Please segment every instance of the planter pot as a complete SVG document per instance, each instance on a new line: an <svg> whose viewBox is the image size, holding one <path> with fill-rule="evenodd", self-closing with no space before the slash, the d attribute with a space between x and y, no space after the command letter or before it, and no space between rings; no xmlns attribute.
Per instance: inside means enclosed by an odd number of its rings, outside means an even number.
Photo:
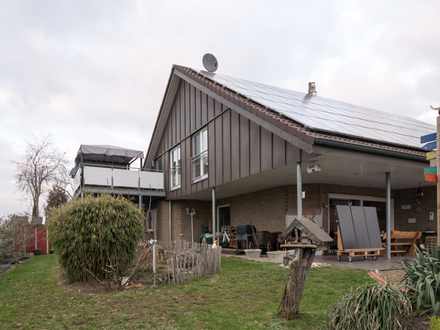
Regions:
<svg viewBox="0 0 440 330"><path fill-rule="evenodd" d="M267 254L268 257L271 262L282 263L283 263L283 257L286 256L286 251L268 251Z"/></svg>
<svg viewBox="0 0 440 330"><path fill-rule="evenodd" d="M261 249L246 249L248 250L244 250L247 257L252 258L259 258L262 251Z"/></svg>
<svg viewBox="0 0 440 330"><path fill-rule="evenodd" d="M34 249L33 253L34 251L34 256L39 255L41 255L41 249Z"/></svg>

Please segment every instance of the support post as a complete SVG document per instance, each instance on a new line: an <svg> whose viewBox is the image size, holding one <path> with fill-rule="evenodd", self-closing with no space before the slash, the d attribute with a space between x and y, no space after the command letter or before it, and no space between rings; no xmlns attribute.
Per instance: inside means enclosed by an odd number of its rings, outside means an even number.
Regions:
<svg viewBox="0 0 440 330"><path fill-rule="evenodd" d="M440 175L440 147L439 149L440 143L440 109L439 112L439 116L437 116L437 122L436 120L437 128L437 245L440 246L440 179L439 181Z"/></svg>
<svg viewBox="0 0 440 330"><path fill-rule="evenodd" d="M156 284L156 242L158 241L154 240L153 241L153 266L154 282L154 287Z"/></svg>
<svg viewBox="0 0 440 330"><path fill-rule="evenodd" d="M171 223L172 225L171 221L172 215L171 213L172 209L171 199L169 202L169 243L171 248L172 244L172 240L171 233L172 235L171 227Z"/></svg>
<svg viewBox="0 0 440 330"><path fill-rule="evenodd" d="M301 166L301 162L297 162L297 215L300 219L301 218L303 217L302 204L302 185Z"/></svg>
<svg viewBox="0 0 440 330"><path fill-rule="evenodd" d="M390 172L386 172L386 257L389 261L391 258L391 187L390 176Z"/></svg>
<svg viewBox="0 0 440 330"><path fill-rule="evenodd" d="M194 243L194 239L193 235L194 237L193 222L193 212L191 212L191 244Z"/></svg>
<svg viewBox="0 0 440 330"><path fill-rule="evenodd" d="M216 236L216 217L215 219L216 215L215 191L215 187L212 187L212 221L213 239L213 244L214 244Z"/></svg>

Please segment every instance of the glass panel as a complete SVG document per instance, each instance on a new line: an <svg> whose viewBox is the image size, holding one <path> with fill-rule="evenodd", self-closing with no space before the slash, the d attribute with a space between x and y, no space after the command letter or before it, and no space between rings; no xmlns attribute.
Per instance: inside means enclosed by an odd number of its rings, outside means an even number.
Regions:
<svg viewBox="0 0 440 330"><path fill-rule="evenodd" d="M198 156L197 158L193 160L193 179L197 178L201 176L201 172L200 159Z"/></svg>
<svg viewBox="0 0 440 330"><path fill-rule="evenodd" d="M181 183L181 172L180 167L181 163L180 154L180 147L178 147L171 151L170 168L170 186L172 187L179 186Z"/></svg>
<svg viewBox="0 0 440 330"><path fill-rule="evenodd" d="M207 130L206 128L203 132L202 130L202 150L200 151L207 151L208 147L207 138Z"/></svg>
<svg viewBox="0 0 440 330"><path fill-rule="evenodd" d="M219 229L221 230L223 226L229 226L230 224L230 207L228 206L226 207L220 207L219 210Z"/></svg>
<svg viewBox="0 0 440 330"><path fill-rule="evenodd" d="M202 175L208 174L208 156L207 152L205 153L204 154L202 158L203 164L203 173Z"/></svg>
<svg viewBox="0 0 440 330"><path fill-rule="evenodd" d="M199 154L201 152L200 139L200 133L196 135L195 134L194 141L194 156Z"/></svg>

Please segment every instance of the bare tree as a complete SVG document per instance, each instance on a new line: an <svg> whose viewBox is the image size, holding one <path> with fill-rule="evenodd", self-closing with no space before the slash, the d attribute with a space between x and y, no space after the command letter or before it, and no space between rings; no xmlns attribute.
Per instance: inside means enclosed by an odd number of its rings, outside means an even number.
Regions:
<svg viewBox="0 0 440 330"><path fill-rule="evenodd" d="M32 216L39 217L39 204L40 196L47 190L51 183L56 183L61 186L66 187L68 181L67 160L64 158L66 153L59 150L54 146L50 134L39 139L34 136L32 141L27 141L25 147L25 152L22 162L15 162L17 167L17 173L15 176L17 189L30 197L32 208Z"/></svg>

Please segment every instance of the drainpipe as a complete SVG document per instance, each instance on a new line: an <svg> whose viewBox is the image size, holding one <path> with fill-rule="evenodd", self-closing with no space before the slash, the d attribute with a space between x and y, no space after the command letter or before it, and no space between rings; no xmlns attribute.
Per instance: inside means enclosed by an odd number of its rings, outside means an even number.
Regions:
<svg viewBox="0 0 440 330"><path fill-rule="evenodd" d="M171 216L172 218L171 209L172 203L170 199L169 204L169 239L170 247L171 247L172 242L171 233L172 235L171 226Z"/></svg>
<svg viewBox="0 0 440 330"><path fill-rule="evenodd" d="M216 218L215 200L215 187L212 187L212 220L213 238L213 246L215 243L216 233L216 229L215 224L216 226L216 221L215 216Z"/></svg>
<svg viewBox="0 0 440 330"><path fill-rule="evenodd" d="M297 162L297 214L299 218L302 218L303 217L302 204L302 186L301 167L301 162Z"/></svg>
<svg viewBox="0 0 440 330"><path fill-rule="evenodd" d="M391 234L391 203L391 191L390 176L390 172L386 172L386 232L387 230L386 239L386 255L388 260L392 259L391 258L391 238L390 240Z"/></svg>

